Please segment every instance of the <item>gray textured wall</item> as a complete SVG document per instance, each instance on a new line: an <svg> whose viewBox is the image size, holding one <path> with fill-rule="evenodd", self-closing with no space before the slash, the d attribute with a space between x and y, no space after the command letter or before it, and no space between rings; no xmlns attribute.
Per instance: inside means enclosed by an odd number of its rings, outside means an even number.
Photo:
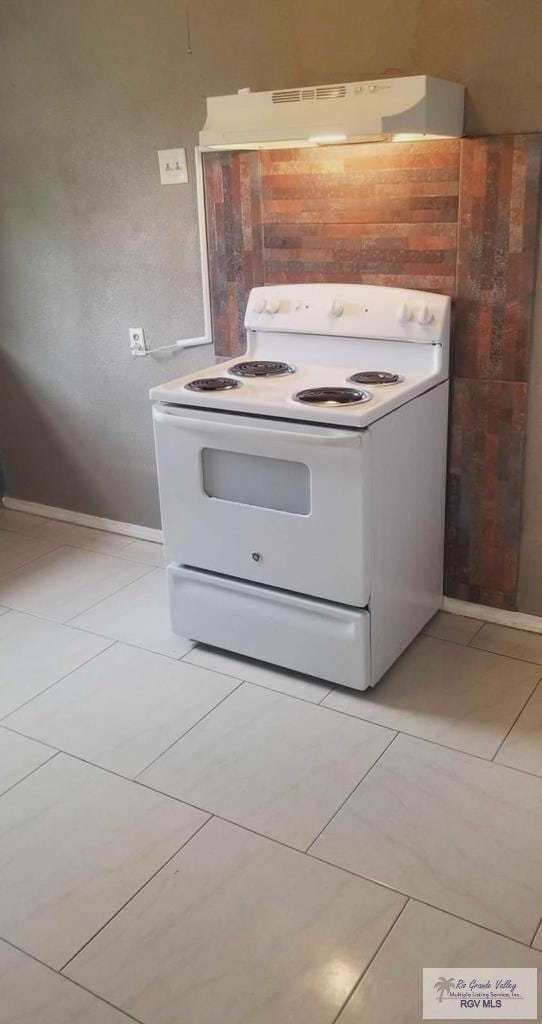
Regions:
<svg viewBox="0 0 542 1024"><path fill-rule="evenodd" d="M259 89L389 74L433 73L465 82L469 89L467 128L473 133L540 130L542 3L532 0L347 0L199 1L191 10L193 54L186 53L185 5L178 0L3 0L1 7L0 85L9 105L3 128L0 187L4 221L0 242L1 275L0 292L0 440L8 493L18 497L151 526L160 525L147 388L212 360L207 349L137 361L128 354L127 326L144 326L151 347L202 331L192 150L204 116L206 95L234 91L243 84ZM186 145L192 174L190 186L160 187L157 171L157 149ZM540 465L538 444L529 454L529 473Z"/></svg>

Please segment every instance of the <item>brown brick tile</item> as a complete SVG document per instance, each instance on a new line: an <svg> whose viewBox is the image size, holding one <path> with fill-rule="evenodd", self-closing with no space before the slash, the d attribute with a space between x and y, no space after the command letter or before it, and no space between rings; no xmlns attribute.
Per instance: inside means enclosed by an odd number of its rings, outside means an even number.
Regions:
<svg viewBox="0 0 542 1024"><path fill-rule="evenodd" d="M461 182L458 236L457 307L454 367L458 376L499 380L527 381L535 265L542 140L540 135L519 135L476 139L463 139L461 146Z"/></svg>
<svg viewBox="0 0 542 1024"><path fill-rule="evenodd" d="M483 603L498 603L504 607L514 607L517 578L521 487L527 394L527 384L471 380L456 378L452 385L447 516L445 592L451 597Z"/></svg>

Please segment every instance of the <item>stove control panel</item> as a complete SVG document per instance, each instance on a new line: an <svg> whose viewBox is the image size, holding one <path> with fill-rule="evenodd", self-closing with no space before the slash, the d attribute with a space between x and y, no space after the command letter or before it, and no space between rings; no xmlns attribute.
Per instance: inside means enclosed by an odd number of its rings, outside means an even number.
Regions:
<svg viewBox="0 0 542 1024"><path fill-rule="evenodd" d="M254 288L250 295L245 318L245 327L257 331L265 331L407 341L412 343L441 344L449 335L450 297L434 293L372 285L315 283L294 285L273 285Z"/></svg>

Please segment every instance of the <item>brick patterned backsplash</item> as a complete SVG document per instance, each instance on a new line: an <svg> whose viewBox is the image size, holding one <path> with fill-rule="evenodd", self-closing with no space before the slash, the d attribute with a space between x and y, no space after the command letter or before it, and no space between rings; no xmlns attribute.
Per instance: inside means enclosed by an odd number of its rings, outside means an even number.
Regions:
<svg viewBox="0 0 542 1024"><path fill-rule="evenodd" d="M252 287L264 283L263 258L263 230L261 206L261 189L260 156L258 152L225 153L205 154L204 171L213 333L215 340L215 350L218 355L233 355L244 350L244 334L243 321L247 297Z"/></svg>
<svg viewBox="0 0 542 1024"><path fill-rule="evenodd" d="M445 586L448 596L511 609L516 608L523 462L525 440L528 379L539 206L542 135L519 135L462 140L455 322L452 351L452 390Z"/></svg>
<svg viewBox="0 0 542 1024"><path fill-rule="evenodd" d="M225 357L244 351L243 314L250 288L257 284L334 281L410 287L453 294L455 289L457 218L459 184L460 142L453 140L441 142L335 146L323 149L273 150L256 153L222 152L205 154L204 165L209 246L213 327L217 354Z"/></svg>
<svg viewBox="0 0 542 1024"><path fill-rule="evenodd" d="M309 149L206 153L204 161L213 323L216 353L226 357L244 352L243 312L250 288L259 284L307 282L352 282L432 290L455 297L445 591L450 596L505 607L515 607L520 525L521 470L523 455L542 136L535 135L409 143L352 145Z"/></svg>
<svg viewBox="0 0 542 1024"><path fill-rule="evenodd" d="M455 278L459 161L458 141L422 145L401 145L377 144L335 147L323 157L315 150L264 151L261 158L264 259L265 283L312 281L334 281L403 286L408 279L408 287L453 292Z"/></svg>

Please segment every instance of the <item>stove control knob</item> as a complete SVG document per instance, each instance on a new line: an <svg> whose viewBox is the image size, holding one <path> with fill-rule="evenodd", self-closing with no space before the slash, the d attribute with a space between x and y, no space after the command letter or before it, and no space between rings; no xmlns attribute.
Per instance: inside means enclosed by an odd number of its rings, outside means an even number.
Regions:
<svg viewBox="0 0 542 1024"><path fill-rule="evenodd" d="M266 311L270 314L274 314L279 312L281 304L280 299L271 297L267 300L266 305Z"/></svg>
<svg viewBox="0 0 542 1024"><path fill-rule="evenodd" d="M434 319L433 314L429 307L426 304L419 309L417 317L418 322L422 325L427 325L431 323Z"/></svg>
<svg viewBox="0 0 542 1024"><path fill-rule="evenodd" d="M408 308L406 304L402 304L399 308L397 312L397 318L401 324L405 324L409 322L412 318L412 311Z"/></svg>
<svg viewBox="0 0 542 1024"><path fill-rule="evenodd" d="M266 300L263 298L256 298L253 305L253 308L256 313L263 313L266 309Z"/></svg>
<svg viewBox="0 0 542 1024"><path fill-rule="evenodd" d="M331 316L337 318L341 316L344 312L344 304L337 300L334 300L329 311Z"/></svg>

